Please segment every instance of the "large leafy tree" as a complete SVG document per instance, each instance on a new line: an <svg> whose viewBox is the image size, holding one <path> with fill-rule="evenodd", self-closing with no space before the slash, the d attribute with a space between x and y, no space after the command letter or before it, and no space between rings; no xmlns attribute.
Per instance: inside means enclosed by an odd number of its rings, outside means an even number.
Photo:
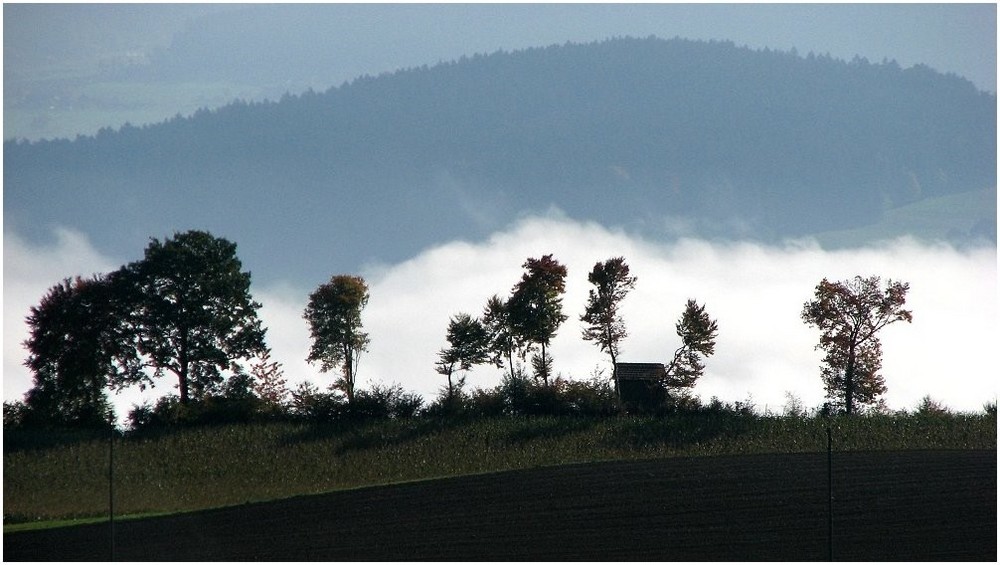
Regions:
<svg viewBox="0 0 1000 565"><path fill-rule="evenodd" d="M265 332L257 315L260 304L253 301L250 294L250 273L242 271L235 244L202 231L187 231L164 241L152 238L143 259L124 268L135 289L136 302L133 316L139 336L138 351L147 357L158 378L168 370L177 377L181 404L186 404L192 396L199 398L216 389L224 380L223 372L231 369L237 360L250 358L265 349L264 338ZM141 384L150 382L146 375Z"/></svg>
<svg viewBox="0 0 1000 565"><path fill-rule="evenodd" d="M580 319L587 325L583 331L583 339L596 342L601 350L609 354L612 366L612 380L617 385L616 362L619 351L619 344L628 334L623 320L619 312L620 304L628 293L635 287L636 277L630 275L630 269L621 256L596 263L588 276L588 281L595 287L590 289L584 313Z"/></svg>
<svg viewBox="0 0 1000 565"><path fill-rule="evenodd" d="M676 349L673 357L666 367L665 385L668 390L676 394L691 389L704 371L705 366L701 359L713 355L718 331L717 321L711 319L703 305L699 305L694 299L688 299L685 309L675 327L682 344Z"/></svg>
<svg viewBox="0 0 1000 565"><path fill-rule="evenodd" d="M49 289L38 305L31 308L26 321L29 327L29 337L24 344L29 354L24 364L33 372L33 386L27 393L25 423L31 425L85 427L101 426L107 422L111 412L106 393L107 388L139 372L141 365L134 346L134 335L128 322L127 292L118 273L90 278L66 279Z"/></svg>
<svg viewBox="0 0 1000 565"><path fill-rule="evenodd" d="M440 351L436 371L448 378L447 398L450 402L454 398L455 386L453 379L453 375L456 370L469 371L473 366L490 361L489 349L490 339L490 334L481 321L466 313L461 313L451 318L447 331L447 339L449 347ZM464 375L457 383L460 390L464 382Z"/></svg>
<svg viewBox="0 0 1000 565"><path fill-rule="evenodd" d="M361 313L369 300L369 290L363 278L349 275L336 275L329 282L321 285L311 294L304 315L309 324L313 341L307 361L320 362L323 373L340 366L343 376L334 386L344 392L349 402L353 402L356 371L360 352L365 351L369 342L368 334L363 331Z"/></svg>
<svg viewBox="0 0 1000 565"><path fill-rule="evenodd" d="M817 348L826 352L822 374L829 398L842 406L846 414L855 414L857 404L873 404L885 390L884 382L878 373L881 363L881 349L877 333L887 326L898 321L912 322L912 312L903 308L909 288L908 283L888 280L884 289L879 276L864 277L858 276L848 281L831 282L825 278L815 288L814 299L805 303L800 316L806 324L815 326L822 332Z"/></svg>
<svg viewBox="0 0 1000 565"><path fill-rule="evenodd" d="M547 355L547 348L559 327L568 317L562 313L562 296L565 291L566 268L549 254L539 259L530 258L522 265L526 270L521 279L513 289L508 305L511 324L515 334L529 347L536 345L540 347L541 353L533 362L535 377L543 381L547 387L551 369L551 360Z"/></svg>

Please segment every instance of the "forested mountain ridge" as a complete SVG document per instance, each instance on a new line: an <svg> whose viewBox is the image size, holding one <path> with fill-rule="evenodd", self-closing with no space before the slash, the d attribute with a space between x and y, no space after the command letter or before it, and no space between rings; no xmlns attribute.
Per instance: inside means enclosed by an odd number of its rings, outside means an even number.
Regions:
<svg viewBox="0 0 1000 565"><path fill-rule="evenodd" d="M447 238L483 236L523 212L556 206L573 217L668 236L670 222L679 218L698 235L769 240L871 224L887 209L933 197L996 187L996 98L959 77L919 66L903 70L893 62L843 61L828 57L743 48L728 43L649 38L553 46L484 55L357 80L321 93L309 92L263 103L238 103L149 126L104 130L94 137L32 143L8 141L4 144L5 220L30 236L52 224L76 227L90 234L98 245L140 247L148 236L194 227L213 230L262 255L270 245L293 246L321 261L320 272L374 258L394 261ZM267 260L274 269L293 268L277 256Z"/></svg>

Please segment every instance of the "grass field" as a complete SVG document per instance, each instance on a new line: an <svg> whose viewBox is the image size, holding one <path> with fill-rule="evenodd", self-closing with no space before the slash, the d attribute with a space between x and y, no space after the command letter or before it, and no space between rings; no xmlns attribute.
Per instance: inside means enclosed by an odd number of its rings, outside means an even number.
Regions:
<svg viewBox="0 0 1000 565"><path fill-rule="evenodd" d="M183 429L152 436L117 438L114 451L114 486L116 515L192 511L302 495L447 477L588 462L719 455L826 452L826 418L774 417L720 412L654 417L528 417L467 420L413 419L322 426L284 423L234 425ZM5 431L3 487L5 532L12 525L108 515L108 439L48 438L48 442ZM993 415L903 415L832 419L834 449L839 452L947 449L996 450L996 420Z"/></svg>
<svg viewBox="0 0 1000 565"><path fill-rule="evenodd" d="M930 198L885 211L881 220L874 224L848 230L832 231L815 234L815 239L827 248L846 248L863 246L874 242L890 240L906 236L912 236L919 240L934 242L961 241L978 222L996 223L997 193L995 189L986 189Z"/></svg>

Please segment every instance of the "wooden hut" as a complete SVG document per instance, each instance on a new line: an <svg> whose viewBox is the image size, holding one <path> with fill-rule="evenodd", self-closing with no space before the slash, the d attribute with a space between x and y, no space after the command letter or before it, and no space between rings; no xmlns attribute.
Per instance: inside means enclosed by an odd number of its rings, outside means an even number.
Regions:
<svg viewBox="0 0 1000 565"><path fill-rule="evenodd" d="M662 363L616 363L615 368L616 387L623 407L627 412L650 411L659 406L665 398L665 391L663 384L666 377L666 369Z"/></svg>

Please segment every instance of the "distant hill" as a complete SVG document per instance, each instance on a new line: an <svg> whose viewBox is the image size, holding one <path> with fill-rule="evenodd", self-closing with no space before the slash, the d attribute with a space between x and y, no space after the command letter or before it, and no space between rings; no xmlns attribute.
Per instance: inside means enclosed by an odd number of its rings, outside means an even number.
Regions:
<svg viewBox="0 0 1000 565"><path fill-rule="evenodd" d="M357 80L322 93L309 92L263 103L239 102L150 126L103 130L93 137L31 143L7 141L4 145L4 221L29 237L41 237L50 224L72 226L88 233L100 248L134 257L150 237L197 226L237 241L252 262L277 277L291 270L318 279L368 260L400 260L435 242L457 237L482 237L524 212L558 207L569 215L658 237L675 236L681 224L694 236L767 240L858 228L880 223L887 211L931 198L996 188L996 98L959 77L917 67L736 47L731 43L649 38L562 45L484 55ZM983 218L962 216L959 232L995 215L995 210L982 210ZM302 255L316 260L303 266Z"/></svg>

